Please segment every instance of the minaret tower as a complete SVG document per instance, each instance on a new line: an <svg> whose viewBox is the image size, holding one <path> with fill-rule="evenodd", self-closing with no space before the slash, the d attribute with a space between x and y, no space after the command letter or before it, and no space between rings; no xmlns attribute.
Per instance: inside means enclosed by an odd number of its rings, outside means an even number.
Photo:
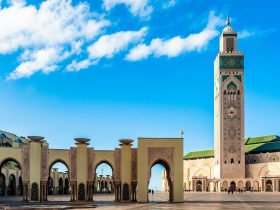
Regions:
<svg viewBox="0 0 280 210"><path fill-rule="evenodd" d="M245 162L244 139L244 54L237 51L237 34L230 25L230 20L228 16L226 22L226 27L224 28L220 37L220 49L214 63L214 79L215 83L214 92L214 121L215 157L215 178L219 179L230 178L245 178Z"/></svg>

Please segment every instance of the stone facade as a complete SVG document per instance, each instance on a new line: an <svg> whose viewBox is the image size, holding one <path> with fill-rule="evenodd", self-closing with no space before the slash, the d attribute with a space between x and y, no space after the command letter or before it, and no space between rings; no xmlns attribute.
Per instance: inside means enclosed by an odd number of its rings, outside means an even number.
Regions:
<svg viewBox="0 0 280 210"><path fill-rule="evenodd" d="M51 194L70 194L69 201L93 201L95 193L115 193L115 201L148 202L148 183L150 179L150 171L152 166L158 163L163 165L169 172L168 176L169 192L169 197L171 202L183 202L183 165L181 160L183 159L183 138L138 138L138 148L132 148L133 140L127 139L120 140L120 148L115 148L115 150L98 150L88 147L89 143L89 139L83 138L76 138L75 141L76 146L68 149L51 149L45 139L39 136L30 136L17 145L12 142L19 140L16 136L7 132L0 131L0 196L11 195L22 195L24 201L41 202L47 201L47 196ZM102 163L108 164L112 169L112 176L97 176L96 169ZM67 173L60 174L52 167L57 163L61 163L65 165L67 169ZM14 176L7 174L6 167L9 163L14 163L17 169ZM8 185L6 177L11 177ZM21 193L14 193L18 188Z"/></svg>

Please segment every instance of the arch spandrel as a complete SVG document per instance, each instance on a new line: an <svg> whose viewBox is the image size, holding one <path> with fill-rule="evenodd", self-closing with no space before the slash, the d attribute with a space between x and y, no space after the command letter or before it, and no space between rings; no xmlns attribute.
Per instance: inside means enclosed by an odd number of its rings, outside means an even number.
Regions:
<svg viewBox="0 0 280 210"><path fill-rule="evenodd" d="M93 169L95 174L96 169L100 164L105 163L109 165L112 169L112 176L115 177L116 170L118 170L119 169L115 167L115 151L109 151L95 150L94 152L93 165Z"/></svg>
<svg viewBox="0 0 280 210"><path fill-rule="evenodd" d="M47 163L48 167L47 166L48 173L49 171L51 166L56 163L59 162L61 162L67 166L68 170L70 170L70 165L71 167L70 160L70 151L68 150L51 149L50 149L48 151L48 159Z"/></svg>
<svg viewBox="0 0 280 210"><path fill-rule="evenodd" d="M157 162L161 161L165 162L168 166L168 170L170 170L170 177L173 182L174 174L174 170L173 163L174 165L174 160L173 156L174 150L173 148L165 148L155 147L153 148L148 148L148 163L149 169L148 173L150 174L150 170Z"/></svg>
<svg viewBox="0 0 280 210"><path fill-rule="evenodd" d="M21 166L23 166L22 159L22 150L21 148L5 147L0 147L0 164L2 164L6 160L11 159L16 161L14 162L16 162Z"/></svg>

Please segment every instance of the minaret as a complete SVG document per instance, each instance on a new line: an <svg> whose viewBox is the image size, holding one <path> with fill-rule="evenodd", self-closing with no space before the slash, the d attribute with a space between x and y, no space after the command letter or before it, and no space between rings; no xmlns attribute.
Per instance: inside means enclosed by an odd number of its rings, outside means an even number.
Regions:
<svg viewBox="0 0 280 210"><path fill-rule="evenodd" d="M220 37L220 49L214 63L214 79L215 83L214 92L214 121L215 159L215 178L219 179L228 178L245 178L245 162L244 139L244 54L237 51L237 34L230 25L230 20L228 16L226 22L226 27L224 28Z"/></svg>

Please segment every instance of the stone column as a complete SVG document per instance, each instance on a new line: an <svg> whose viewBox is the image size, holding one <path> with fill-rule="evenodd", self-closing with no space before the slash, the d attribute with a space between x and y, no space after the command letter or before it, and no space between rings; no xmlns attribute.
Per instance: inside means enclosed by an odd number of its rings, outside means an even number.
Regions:
<svg viewBox="0 0 280 210"><path fill-rule="evenodd" d="M88 143L90 140L86 138L75 138L76 143L77 147L77 176L78 200L83 201L85 201L87 197L87 186L88 168L88 156L87 147L89 143Z"/></svg>
<svg viewBox="0 0 280 210"><path fill-rule="evenodd" d="M47 201L47 181L41 181L40 186L40 190L41 188L40 193L40 201L42 202Z"/></svg>
<svg viewBox="0 0 280 210"><path fill-rule="evenodd" d="M31 197L30 198L31 201L38 202L40 201L40 191L41 171L41 149L44 137L38 136L28 136L28 139L32 140L29 142L30 150L29 154L30 156L30 160L29 158L30 164L30 177L29 188Z"/></svg>
<svg viewBox="0 0 280 210"><path fill-rule="evenodd" d="M122 139L121 141L120 139L121 153L121 184L122 182L121 190L122 188L121 195L121 200L124 201L130 201L131 199L131 166L132 162L131 153L131 148L133 140L129 139ZM128 187L128 188L126 187L127 185Z"/></svg>
<svg viewBox="0 0 280 210"><path fill-rule="evenodd" d="M23 201L29 201L29 191L28 186L29 188L29 183L27 182L23 182Z"/></svg>

